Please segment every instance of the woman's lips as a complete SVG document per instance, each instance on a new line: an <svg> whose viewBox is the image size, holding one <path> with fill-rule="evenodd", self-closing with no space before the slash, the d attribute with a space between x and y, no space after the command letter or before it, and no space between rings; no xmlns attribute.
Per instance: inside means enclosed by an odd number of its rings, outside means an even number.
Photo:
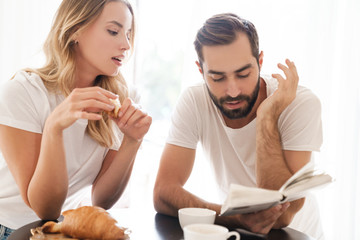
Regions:
<svg viewBox="0 0 360 240"><path fill-rule="evenodd" d="M112 61L118 66L121 66L122 64L122 59L117 57L112 57Z"/></svg>

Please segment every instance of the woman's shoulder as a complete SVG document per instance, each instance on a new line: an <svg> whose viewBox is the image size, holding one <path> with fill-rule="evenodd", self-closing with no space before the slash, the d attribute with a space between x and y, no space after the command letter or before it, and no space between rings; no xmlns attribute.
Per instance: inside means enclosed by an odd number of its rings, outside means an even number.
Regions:
<svg viewBox="0 0 360 240"><path fill-rule="evenodd" d="M28 87L33 87L37 88L46 89L44 84L42 80L39 75L34 72L27 71L23 70L19 71L11 78L11 79L7 81L7 84L12 85L22 85Z"/></svg>
<svg viewBox="0 0 360 240"><path fill-rule="evenodd" d="M17 72L11 79L6 81L2 83L1 92L1 96L5 96L14 95L18 97L23 97L30 96L31 98L35 97L45 96L43 95L48 95L48 91L39 75L33 72L23 71L23 70Z"/></svg>

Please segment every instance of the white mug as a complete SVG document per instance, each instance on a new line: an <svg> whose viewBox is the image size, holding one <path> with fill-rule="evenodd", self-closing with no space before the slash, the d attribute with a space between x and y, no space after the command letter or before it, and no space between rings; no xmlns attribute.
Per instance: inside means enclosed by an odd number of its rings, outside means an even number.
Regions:
<svg viewBox="0 0 360 240"><path fill-rule="evenodd" d="M212 224L215 222L216 212L212 210L204 208L183 208L178 211L180 226L181 224L182 229L186 226L191 224L200 223L205 223Z"/></svg>
<svg viewBox="0 0 360 240"><path fill-rule="evenodd" d="M236 237L236 240L240 240L240 234L237 232L233 231L229 232L229 230L225 227L219 225L209 224L192 224L185 227L184 228L184 239L187 240L227 240L229 237L234 236Z"/></svg>

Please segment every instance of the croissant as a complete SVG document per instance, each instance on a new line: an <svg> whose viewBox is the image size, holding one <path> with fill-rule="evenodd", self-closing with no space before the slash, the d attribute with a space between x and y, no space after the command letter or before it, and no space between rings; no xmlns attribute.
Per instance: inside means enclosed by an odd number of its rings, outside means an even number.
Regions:
<svg viewBox="0 0 360 240"><path fill-rule="evenodd" d="M62 213L64 217L64 221L57 223L51 221L44 224L41 228L44 233L62 233L65 235L70 236L74 238L85 239L114 240L121 239L126 239L125 228L122 228L116 225L117 221L113 218L110 215L107 211L99 207L88 206L84 206L73 210L69 210Z"/></svg>

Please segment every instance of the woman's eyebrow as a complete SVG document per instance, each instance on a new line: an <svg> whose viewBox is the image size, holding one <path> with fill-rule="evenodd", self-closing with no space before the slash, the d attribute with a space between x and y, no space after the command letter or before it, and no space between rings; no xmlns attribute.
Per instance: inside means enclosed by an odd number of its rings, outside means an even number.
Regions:
<svg viewBox="0 0 360 240"><path fill-rule="evenodd" d="M111 23L116 25L121 28L123 28L123 25L120 23L114 20L112 21L107 22L110 23Z"/></svg>

